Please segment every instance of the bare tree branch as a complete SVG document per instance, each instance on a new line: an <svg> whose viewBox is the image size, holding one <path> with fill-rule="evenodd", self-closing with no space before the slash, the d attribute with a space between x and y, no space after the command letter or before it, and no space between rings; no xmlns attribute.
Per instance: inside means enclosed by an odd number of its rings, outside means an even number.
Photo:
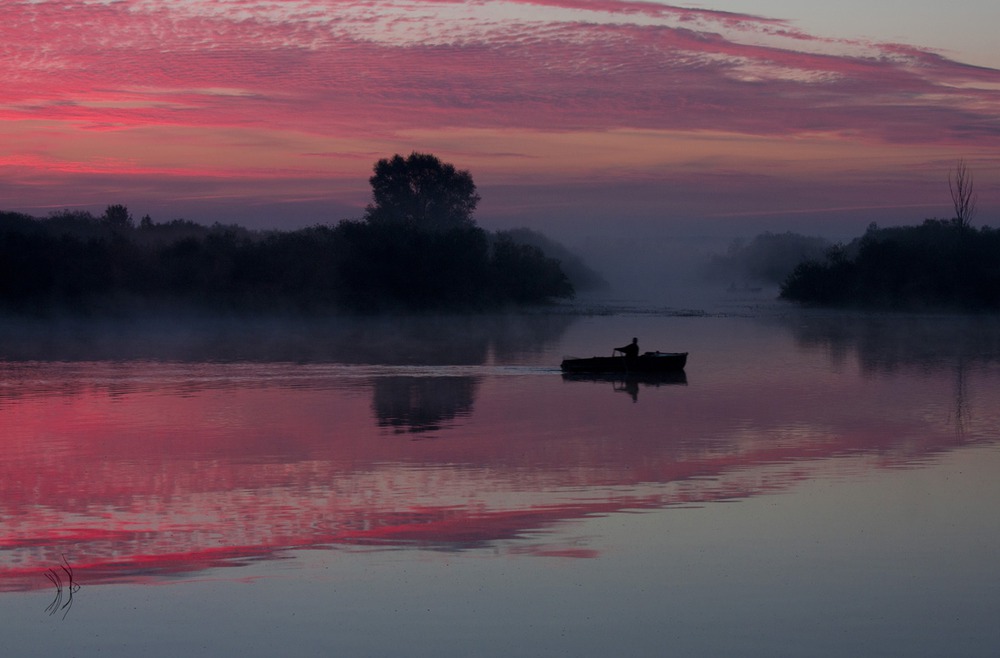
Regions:
<svg viewBox="0 0 1000 658"><path fill-rule="evenodd" d="M963 158L957 162L954 173L949 173L949 188L954 207L955 215L952 221L957 225L963 227L969 227L976 211L977 195L974 190L974 178Z"/></svg>

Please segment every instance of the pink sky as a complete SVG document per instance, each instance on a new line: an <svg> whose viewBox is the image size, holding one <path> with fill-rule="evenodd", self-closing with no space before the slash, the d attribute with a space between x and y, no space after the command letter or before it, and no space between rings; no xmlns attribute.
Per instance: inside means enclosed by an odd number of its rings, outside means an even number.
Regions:
<svg viewBox="0 0 1000 658"><path fill-rule="evenodd" d="M63 208L100 209L124 202L134 214L288 228L358 216L369 197L367 178L376 159L415 150L429 152L472 172L483 198L477 219L488 228L526 224L559 232L625 223L665 232L678 225L751 222L765 228L798 221L821 232L837 226L951 216L946 177L958 158L965 158L976 176L980 210L975 223L995 225L1000 202L1000 68L932 47L808 32L797 18L681 8L650 2L560 0L460 1L404 0L186 1L125 0L118 2L0 2L6 28L0 52L0 208L44 215Z"/></svg>

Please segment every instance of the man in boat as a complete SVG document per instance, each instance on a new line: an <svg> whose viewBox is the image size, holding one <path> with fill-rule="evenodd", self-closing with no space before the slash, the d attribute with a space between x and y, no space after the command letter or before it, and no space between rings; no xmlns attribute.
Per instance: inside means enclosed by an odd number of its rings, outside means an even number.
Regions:
<svg viewBox="0 0 1000 658"><path fill-rule="evenodd" d="M626 346L614 348L613 352L620 352L629 360L636 358L639 354L639 348L636 337L633 337L632 342Z"/></svg>

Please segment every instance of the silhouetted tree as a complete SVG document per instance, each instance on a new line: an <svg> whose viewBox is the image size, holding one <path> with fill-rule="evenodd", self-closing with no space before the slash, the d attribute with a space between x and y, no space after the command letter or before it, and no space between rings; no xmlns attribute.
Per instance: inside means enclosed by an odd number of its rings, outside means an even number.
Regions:
<svg viewBox="0 0 1000 658"><path fill-rule="evenodd" d="M545 257L544 253L537 247L516 242L507 235L500 234L492 246L491 263L496 298L502 302L533 303L550 300L554 298L572 298L575 292L572 285L556 260Z"/></svg>
<svg viewBox="0 0 1000 658"><path fill-rule="evenodd" d="M369 179L373 194L373 202L366 207L365 218L369 223L406 224L429 230L446 230L454 228L467 228L474 225L473 214L480 199L469 171L458 171L453 165L443 163L434 155L413 152L405 159L398 154L389 159L381 159L374 165L374 175Z"/></svg>
<svg viewBox="0 0 1000 658"><path fill-rule="evenodd" d="M557 260L571 283L574 289L578 291L599 289L607 287L608 283L600 274L591 268L578 256L561 244L541 233L526 227L497 232L497 238L509 237L516 243L537 247L548 258Z"/></svg>
<svg viewBox="0 0 1000 658"><path fill-rule="evenodd" d="M113 229L130 229L135 225L132 217L126 206L119 204L115 205L109 205L101 218L101 221Z"/></svg>
<svg viewBox="0 0 1000 658"><path fill-rule="evenodd" d="M473 308L486 305L488 243L485 231L477 227L457 228L445 231L425 230L413 225L370 224L346 220L337 226L334 255L338 268L338 278L342 283L341 302L349 308L365 311L405 308L412 310L422 310L446 308Z"/></svg>
<svg viewBox="0 0 1000 658"><path fill-rule="evenodd" d="M71 236L79 238L98 238L107 235L107 227L90 213L86 211L78 211L65 210L52 213L42 222L46 231L52 235L58 235Z"/></svg>
<svg viewBox="0 0 1000 658"><path fill-rule="evenodd" d="M976 211L977 195L974 190L974 177L968 169L964 160L958 160L953 174L949 173L949 188L955 213L953 220L958 226L969 227Z"/></svg>
<svg viewBox="0 0 1000 658"><path fill-rule="evenodd" d="M542 303L574 292L557 261L544 256L540 250L505 239L491 240L491 235L470 222L457 227L429 229L414 223L343 221L335 227L318 226L294 231L255 232L236 226L213 225L209 228L179 219L161 225L147 220L133 231L126 207L113 205L100 219L85 212L61 212L45 220L9 213L0 213L0 309L44 314L66 310L84 313L117 313L145 309L211 309L218 312L327 312L343 309L366 312L381 311L482 310L519 303Z"/></svg>

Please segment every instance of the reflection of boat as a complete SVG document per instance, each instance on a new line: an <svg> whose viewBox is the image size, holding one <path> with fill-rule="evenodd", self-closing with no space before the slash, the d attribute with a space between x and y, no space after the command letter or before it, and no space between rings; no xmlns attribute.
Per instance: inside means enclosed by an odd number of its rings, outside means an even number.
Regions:
<svg viewBox="0 0 1000 658"><path fill-rule="evenodd" d="M675 370L659 372L607 372L603 373L597 372L565 372L561 375L564 381L579 382L601 382L614 384L616 388L622 387L623 389L633 385L638 385L658 387L662 385L687 385L687 376L683 370Z"/></svg>
<svg viewBox="0 0 1000 658"><path fill-rule="evenodd" d="M567 358L562 361L561 368L564 372L581 373L657 373L682 371L686 364L688 353L671 353L670 352L647 352L635 358L620 356L580 358Z"/></svg>

